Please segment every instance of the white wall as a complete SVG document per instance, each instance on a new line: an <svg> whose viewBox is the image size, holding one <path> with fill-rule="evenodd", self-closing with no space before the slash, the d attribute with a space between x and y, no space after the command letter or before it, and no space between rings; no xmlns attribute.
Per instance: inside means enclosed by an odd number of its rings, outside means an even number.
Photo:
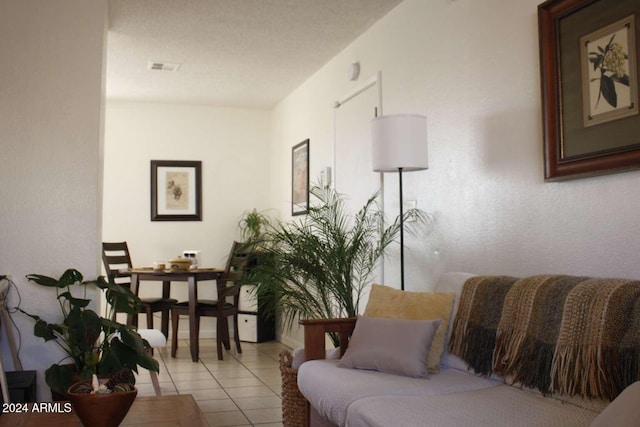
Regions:
<svg viewBox="0 0 640 427"><path fill-rule="evenodd" d="M265 110L225 108L189 105L109 101L106 108L103 241L128 241L134 266L151 266L155 260L166 260L181 255L183 250L202 250L202 266L223 267L232 242L240 238L237 224L244 211L252 209L265 210L268 206L268 194L269 112ZM202 179L203 221L150 221L150 160L202 160ZM199 287L199 298L214 298L213 282L203 282ZM187 300L186 284L172 285L172 297L182 300ZM158 294L160 288L156 284L144 282L141 288L141 296ZM212 336L215 324L212 319L203 319L201 337ZM187 331L187 322L183 321L180 330Z"/></svg>
<svg viewBox="0 0 640 427"><path fill-rule="evenodd" d="M311 138L311 175L316 177L323 166L332 164L333 103L360 83L346 81L348 65L359 60L362 69L360 82L382 71L383 113L418 113L428 115L430 170L405 174L405 200L417 199L418 207L435 214L434 231L425 239L410 239L406 246L407 290L429 290L444 271L466 271L485 274L508 274L520 276L545 273L561 273L598 276L639 277L640 224L638 220L640 175L639 171L559 183L543 183L542 136L537 21L537 0L491 0L480 2L469 0L405 0L276 107L272 120L272 205L285 207L290 189L289 167L291 146L305 138ZM386 174L386 213L392 217L398 212L397 175ZM397 247L386 264L386 282L399 288ZM282 339L296 345L301 337L296 331Z"/></svg>
<svg viewBox="0 0 640 427"><path fill-rule="evenodd" d="M105 0L59 0L54 2L33 0L3 0L0 4L0 97L0 143L2 163L0 170L0 274L9 274L16 283L21 299L17 295L16 289L11 289L9 306L13 307L20 302L22 307L50 321L62 320L53 290L41 288L25 280L25 274L39 273L58 277L66 268L75 267L89 278L95 278L99 272L99 255L101 198L100 187L103 103L103 57L107 10ZM57 345L33 338L33 321L15 312L13 317L20 331L21 346L20 357L25 370L38 370L38 399L49 399L49 391L44 382L44 369L63 357ZM0 346L6 370L14 369L3 330Z"/></svg>

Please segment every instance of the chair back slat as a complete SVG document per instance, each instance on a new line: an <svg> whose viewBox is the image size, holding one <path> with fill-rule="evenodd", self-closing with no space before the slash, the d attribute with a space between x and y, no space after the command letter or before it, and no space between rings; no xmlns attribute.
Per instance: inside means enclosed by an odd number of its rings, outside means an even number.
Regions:
<svg viewBox="0 0 640 427"><path fill-rule="evenodd" d="M121 269L132 268L132 263L130 254L128 247L127 242L103 242L103 251L102 256L106 271L109 276L120 277L124 276L120 272Z"/></svg>
<svg viewBox="0 0 640 427"><path fill-rule="evenodd" d="M127 243L128 242L102 242L102 258L107 276L113 277L116 284L130 288L131 282L130 276L127 274L120 273L121 269L131 268L132 266L131 258Z"/></svg>
<svg viewBox="0 0 640 427"><path fill-rule="evenodd" d="M234 304L237 305L240 291L240 286L237 286L237 282L243 277L252 252L252 246L245 243L234 241L229 254L222 280L218 282L219 284L218 294L227 297L234 296Z"/></svg>

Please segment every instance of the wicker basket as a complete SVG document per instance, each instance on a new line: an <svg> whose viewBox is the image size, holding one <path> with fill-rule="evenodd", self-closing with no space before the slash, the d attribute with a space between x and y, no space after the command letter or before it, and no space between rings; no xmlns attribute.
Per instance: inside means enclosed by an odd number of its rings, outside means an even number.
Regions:
<svg viewBox="0 0 640 427"><path fill-rule="evenodd" d="M284 427L304 427L306 424L306 400L299 390L297 384L297 369L292 369L292 356L291 352L287 350L283 350L279 355L280 369L282 380L282 421Z"/></svg>

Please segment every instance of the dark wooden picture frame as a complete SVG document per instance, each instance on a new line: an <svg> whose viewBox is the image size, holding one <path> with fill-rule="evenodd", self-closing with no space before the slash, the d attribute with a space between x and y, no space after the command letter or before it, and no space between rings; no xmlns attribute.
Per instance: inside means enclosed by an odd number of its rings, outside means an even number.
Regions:
<svg viewBox="0 0 640 427"><path fill-rule="evenodd" d="M292 147L292 184L291 193L292 191L291 213L293 216L306 214L309 209L309 149L310 141L307 139Z"/></svg>
<svg viewBox="0 0 640 427"><path fill-rule="evenodd" d="M631 29L638 41L640 21L640 3L636 0L548 0L538 6L538 15L542 95L545 181L557 181L631 170L640 168L640 115L636 114L588 126L584 126L583 107L583 72L580 39L631 15L635 15L635 28ZM629 49L634 58L640 57L640 42ZM636 66L629 80L638 81L638 70ZM615 84L623 84L622 78ZM593 61L589 66L597 66ZM636 83L634 91L639 90Z"/></svg>
<svg viewBox="0 0 640 427"><path fill-rule="evenodd" d="M151 221L202 221L202 161L183 161L151 160Z"/></svg>

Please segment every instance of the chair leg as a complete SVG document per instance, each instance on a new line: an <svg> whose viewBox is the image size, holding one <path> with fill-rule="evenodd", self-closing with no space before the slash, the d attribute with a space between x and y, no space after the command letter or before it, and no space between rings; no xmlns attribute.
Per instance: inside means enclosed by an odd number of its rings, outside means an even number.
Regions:
<svg viewBox="0 0 640 427"><path fill-rule="evenodd" d="M216 318L216 338L217 348L218 360L223 360L223 354L222 347L224 339L224 333L223 322L221 318Z"/></svg>
<svg viewBox="0 0 640 427"><path fill-rule="evenodd" d="M222 326L223 336L223 340L224 346L226 350L230 350L230 339L229 328L228 317L224 317L222 320L223 322Z"/></svg>
<svg viewBox="0 0 640 427"><path fill-rule="evenodd" d="M149 371L152 383L156 396L160 396L162 395L161 390L159 383L157 372L153 371ZM148 354L153 355L153 348L151 347L146 347L144 351Z"/></svg>
<svg viewBox="0 0 640 427"><path fill-rule="evenodd" d="M178 331L179 315L177 310L171 310L172 332L171 355L172 359L176 357L177 348L178 344Z"/></svg>
<svg viewBox="0 0 640 427"><path fill-rule="evenodd" d="M236 313L233 317L234 329L234 337L237 351L240 355L242 352L239 335L239 331L238 316Z"/></svg>
<svg viewBox="0 0 640 427"><path fill-rule="evenodd" d="M146 315L147 329L154 329L153 324L153 314L152 310L150 306L147 306L145 309Z"/></svg>
<svg viewBox="0 0 640 427"><path fill-rule="evenodd" d="M155 371L150 371L150 373L151 379L156 396L160 396L162 395L157 374Z"/></svg>
<svg viewBox="0 0 640 427"><path fill-rule="evenodd" d="M161 332L164 334L165 338L168 337L169 321L170 312L170 308L163 308L162 312L161 313Z"/></svg>

